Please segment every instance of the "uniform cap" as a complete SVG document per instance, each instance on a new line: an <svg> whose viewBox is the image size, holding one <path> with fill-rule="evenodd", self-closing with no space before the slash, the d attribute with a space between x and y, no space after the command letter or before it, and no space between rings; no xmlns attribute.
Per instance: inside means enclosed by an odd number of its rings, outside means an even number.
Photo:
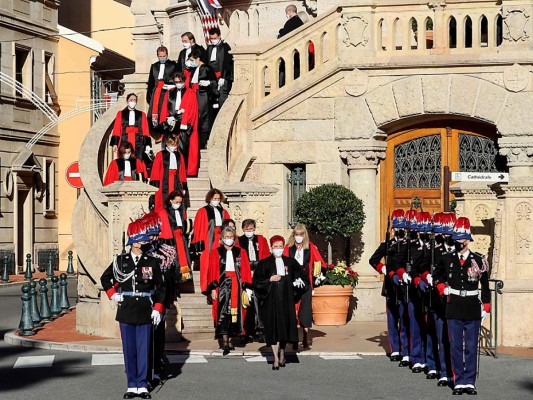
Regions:
<svg viewBox="0 0 533 400"><path fill-rule="evenodd" d="M405 228L405 214L403 210L399 209L393 211L391 218L392 218L392 228Z"/></svg>
<svg viewBox="0 0 533 400"><path fill-rule="evenodd" d="M473 241L473 239L471 235L470 226L470 222L468 218L464 217L461 217L457 219L457 220L454 227L454 232L452 238L454 240L469 239L467 240Z"/></svg>

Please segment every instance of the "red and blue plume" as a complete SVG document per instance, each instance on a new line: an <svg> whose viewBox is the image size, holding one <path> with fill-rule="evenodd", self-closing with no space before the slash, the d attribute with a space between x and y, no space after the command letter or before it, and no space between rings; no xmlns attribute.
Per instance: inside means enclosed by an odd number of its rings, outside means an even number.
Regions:
<svg viewBox="0 0 533 400"><path fill-rule="evenodd" d="M456 240L467 239L471 241L473 241L471 234L470 226L470 222L468 218L464 217L461 217L457 219L457 220L454 227L453 239Z"/></svg>
<svg viewBox="0 0 533 400"><path fill-rule="evenodd" d="M405 228L405 215L404 210L398 209L393 211L391 218L392 218L392 228Z"/></svg>
<svg viewBox="0 0 533 400"><path fill-rule="evenodd" d="M417 220L416 222L417 211L412 209L405 212L405 219L406 227L409 229L417 229Z"/></svg>
<svg viewBox="0 0 533 400"><path fill-rule="evenodd" d="M438 212L433 215L433 229L434 233L442 233L443 231L443 226L442 221L443 217L443 213L439 212Z"/></svg>

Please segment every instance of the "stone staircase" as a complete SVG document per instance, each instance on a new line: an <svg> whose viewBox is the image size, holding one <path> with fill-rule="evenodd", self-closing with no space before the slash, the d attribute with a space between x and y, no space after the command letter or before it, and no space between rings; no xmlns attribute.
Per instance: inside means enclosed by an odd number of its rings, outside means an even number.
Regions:
<svg viewBox="0 0 533 400"><path fill-rule="evenodd" d="M215 331L211 311L211 306L206 303L206 297L200 292L199 281L199 271L193 271L194 289L194 293L182 293L178 301L181 310L182 324L182 336L184 340L190 340L213 339ZM182 288L185 290L190 288Z"/></svg>
<svg viewBox="0 0 533 400"><path fill-rule="evenodd" d="M189 206L187 210L188 218L194 219L195 215L199 208L205 206L205 194L211 189L211 185L207 167L207 150L200 150L200 166L197 177L188 177L189 201Z"/></svg>

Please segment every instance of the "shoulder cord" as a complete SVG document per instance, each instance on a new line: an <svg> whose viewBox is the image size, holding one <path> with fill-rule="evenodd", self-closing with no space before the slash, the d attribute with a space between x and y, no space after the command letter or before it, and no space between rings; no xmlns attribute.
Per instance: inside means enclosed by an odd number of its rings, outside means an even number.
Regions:
<svg viewBox="0 0 533 400"><path fill-rule="evenodd" d="M135 273L135 268L134 270L127 274L123 272L118 268L117 258L115 255L113 262L113 269L114 277L117 282L122 283L130 279Z"/></svg>

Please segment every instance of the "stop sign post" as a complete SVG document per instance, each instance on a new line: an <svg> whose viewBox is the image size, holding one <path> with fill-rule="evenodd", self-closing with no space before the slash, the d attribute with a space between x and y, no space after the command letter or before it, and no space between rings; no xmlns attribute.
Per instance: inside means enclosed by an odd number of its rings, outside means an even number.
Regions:
<svg viewBox="0 0 533 400"><path fill-rule="evenodd" d="M77 161L72 163L67 167L65 175L68 184L74 188L79 189L83 187L83 184L80 175L79 168L79 164Z"/></svg>

